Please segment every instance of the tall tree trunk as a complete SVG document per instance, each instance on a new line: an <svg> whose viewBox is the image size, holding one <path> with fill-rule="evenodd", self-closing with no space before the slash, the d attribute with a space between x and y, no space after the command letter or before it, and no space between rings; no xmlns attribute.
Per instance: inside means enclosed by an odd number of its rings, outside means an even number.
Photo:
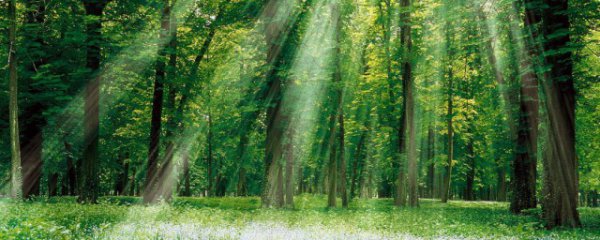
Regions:
<svg viewBox="0 0 600 240"><path fill-rule="evenodd" d="M58 190L58 177L59 177L58 173L50 173L48 176L48 196L53 197L53 196L57 196Z"/></svg>
<svg viewBox="0 0 600 240"><path fill-rule="evenodd" d="M99 183L98 176L98 168L99 164L98 157L99 127L99 101L101 74L100 70L101 60L101 49L99 44L101 37L101 32L102 26L101 19L104 10L107 4L110 0L82 1L87 15L93 17L87 21L86 26L87 36L86 40L87 48L87 62L86 66L92 73L92 78L85 87L84 126L84 149L83 158L81 162L81 181L78 201L85 203L97 203Z"/></svg>
<svg viewBox="0 0 600 240"><path fill-rule="evenodd" d="M471 113L469 101L467 101L466 106L466 110L467 114L466 118L467 130L468 138L466 148L466 159L468 168L466 176L466 185L464 199L468 201L475 200L474 185L476 170L476 166L474 148L474 138L473 134L475 134L473 130L473 124L474 118ZM467 82L467 89L468 100L474 99L473 93L470 84L466 78ZM465 76L467 73L467 67L465 69ZM465 58L465 63L467 61ZM468 66L466 63L465 66Z"/></svg>
<svg viewBox="0 0 600 240"><path fill-rule="evenodd" d="M447 76L448 83L447 90L447 130L448 134L447 138L447 153L446 172L444 176L443 183L441 201L446 204L450 196L451 178L454 153L454 139L453 118L454 114L453 109L453 77L454 79L453 73L452 64L449 63L447 71L448 71ZM448 21L446 24L446 47L448 54L448 59L452 59L452 52L450 48L450 43L451 39L450 32L450 25Z"/></svg>
<svg viewBox="0 0 600 240"><path fill-rule="evenodd" d="M124 195L125 193L125 188L127 185L127 180L129 168L129 164L128 160L126 156L120 153L119 152L118 159L118 163L119 167L116 179L115 186L115 195Z"/></svg>
<svg viewBox="0 0 600 240"><path fill-rule="evenodd" d="M515 160L513 164L513 196L511 200L510 210L514 213L520 213L522 210L537 207L536 191L537 167L537 131L539 119L538 86L537 77L532 65L532 58L538 58L537 48L533 39L537 39L539 35L537 28L541 20L541 16L530 3L531 1L526 1L524 22L525 30L525 39L527 50L521 50L519 56L521 60L521 68L520 99L518 118L516 149L516 153Z"/></svg>
<svg viewBox="0 0 600 240"><path fill-rule="evenodd" d="M435 158L434 160L435 154L435 135L434 128L432 123L431 122L428 128L427 152L427 160L429 163L428 167L427 182L427 188L429 197L434 198L435 174L436 174L435 167Z"/></svg>
<svg viewBox="0 0 600 240"><path fill-rule="evenodd" d="M146 203L152 203L158 200L156 183L162 179L159 179L158 163L160 146L160 136L161 132L164 91L164 87L166 72L166 68L165 57L167 53L165 46L159 46L158 55L155 66L155 77L153 95L153 100L151 122L148 160L146 177L144 185L144 192L143 201ZM159 33L160 44L166 43L171 35L171 28L170 18L171 12L171 4L169 0L164 0L162 14L160 34Z"/></svg>
<svg viewBox="0 0 600 240"><path fill-rule="evenodd" d="M306 185L307 179L305 179L304 169L302 166L302 164L297 164L297 172L296 177L298 186L297 189L296 194L301 194L307 192L307 183Z"/></svg>
<svg viewBox="0 0 600 240"><path fill-rule="evenodd" d="M19 123L21 133L20 142L22 189L22 193L25 198L29 198L32 196L40 195L40 185L42 173L42 151L43 135L42 130L46 123L46 118L42 115L48 106L43 102L38 100L32 102L26 106L20 118L21 123ZM49 62L45 55L47 44L43 38L45 29L44 25L46 17L46 11L45 4L41 1L26 1L26 13L27 29L33 29L23 32L28 33L27 38L31 38L32 42L27 48L30 58L32 59L31 64L27 64L27 70L32 77L27 78L27 91L29 95L36 95L41 94L46 90L36 82L37 80L33 78L41 67Z"/></svg>
<svg viewBox="0 0 600 240"><path fill-rule="evenodd" d="M406 178L404 162L405 149L406 115L406 100L404 97L402 104L398 108L398 101L395 93L398 85L394 80L394 74L392 71L391 39L392 35L391 24L393 9L391 0L384 0L379 6L380 15L384 18L382 22L384 44L386 59L386 74L388 85L388 94L390 101L387 107L389 112L390 117L389 121L391 128L396 132L391 134L392 157L393 167L398 170L394 184L395 188L394 197L394 201L395 205L401 206L406 204L405 178ZM391 193L391 187L390 182L385 179L385 175L379 193L380 197L388 197ZM405 46L405 39L400 37L401 41L400 45ZM403 81L402 93L404 96L406 87ZM384 13L383 4L386 8Z"/></svg>
<svg viewBox="0 0 600 240"><path fill-rule="evenodd" d="M17 69L16 54L17 50L16 45L16 0L10 0L8 3L8 10L10 23L9 24L9 60L8 58L9 66L9 93L10 97L9 104L9 119L11 143L11 161L12 165L11 172L11 197L15 199L21 199L23 196L22 187L21 162L21 158L19 138L18 113L18 82Z"/></svg>
<svg viewBox="0 0 600 240"><path fill-rule="evenodd" d="M189 158L188 154L184 154L182 155L183 173L183 191L181 191L181 196L183 196L187 197L191 196L190 177L190 167Z"/></svg>
<svg viewBox="0 0 600 240"><path fill-rule="evenodd" d="M284 33L289 23L287 20L283 22L276 20L279 11L283 11L279 6L284 1L278 0L268 1L264 11L266 17L265 38L267 45L267 62L269 69L266 78L267 82L265 98L265 102L267 107L266 114L266 129L264 171L264 176L262 184L262 191L261 198L263 207L272 207L275 200L275 182L277 179L277 172L279 163L282 153L280 142L282 138L282 127L278 117L278 113L281 107L281 77L277 74L280 63L279 56L283 47L282 43L285 38Z"/></svg>
<svg viewBox="0 0 600 240"><path fill-rule="evenodd" d="M285 206L289 208L294 208L294 202L293 198L294 194L294 177L293 179L294 173L294 145L293 143L295 131L292 126L288 126L287 130L285 147L285 154L284 152L286 162L285 177Z"/></svg>
<svg viewBox="0 0 600 240"><path fill-rule="evenodd" d="M507 193L506 184L506 166L504 166L503 161L498 158L496 161L498 163L497 170L498 174L497 179L497 190L496 188L497 194L497 201L506 201L506 191Z"/></svg>
<svg viewBox="0 0 600 240"><path fill-rule="evenodd" d="M357 188L355 187L359 186L358 190L360 191L359 181L362 175L362 170L364 167L364 162L363 164L364 158L362 157L363 149L365 144L366 134L367 130L363 130L363 131L359 137L358 143L355 151L352 163L352 174L351 179L350 196L350 200L354 199L356 195ZM358 171L360 167L360 172Z"/></svg>
<svg viewBox="0 0 600 240"><path fill-rule="evenodd" d="M65 139L63 142L65 148L66 156L66 162L67 168L66 175L66 179L63 179L63 181L67 181L68 191L68 195L73 196L75 196L77 192L77 175L75 163L73 157L72 145Z"/></svg>
<svg viewBox="0 0 600 240"><path fill-rule="evenodd" d="M176 98L178 89L176 81L177 79L177 22L173 13L169 17L169 24L170 40L166 50L169 55L168 65L166 71L167 75L166 84L169 90L167 95L166 108L169 113L166 125L166 133L165 137L166 141L166 146L162 165L159 171L158 178L161 182L157 182L157 195L168 201L172 201L173 190L175 186L177 177L173 176L173 160L177 145L176 144L176 132L178 129L177 122L181 120L180 108L176 108Z"/></svg>
<svg viewBox="0 0 600 240"><path fill-rule="evenodd" d="M550 68L544 83L546 97L545 105L548 118L548 144L544 167L544 197L542 201L543 216L550 228L557 226L580 227L581 223L577 209L578 185L578 164L575 149L575 89L573 75L572 51L569 46L571 40L569 31L571 26L569 15L569 6L567 0L545 0L546 7L543 12L543 23L545 62Z"/></svg>
<svg viewBox="0 0 600 240"><path fill-rule="evenodd" d="M220 6L218 14L213 23L209 27L209 31L207 36L205 39L199 52L194 59L191 69L190 78L194 79L197 78L197 73L200 67L200 65L204 59L210 47L216 33L216 28L221 19L222 13L222 7ZM181 191L181 196L191 196L190 182L189 153L190 144L185 142L180 147L180 155L183 167L183 191ZM176 118L183 119L184 114L184 110L188 103L191 93L192 84L186 84L182 88L181 98L180 98L175 115ZM176 64L173 54L170 58L171 69L175 70ZM185 122L183 120L177 128L180 133L185 129ZM173 41L171 41L172 48L175 49L176 43L173 47ZM172 32L172 36L176 36L176 32ZM176 72L171 74L175 76Z"/></svg>
<svg viewBox="0 0 600 240"><path fill-rule="evenodd" d="M289 86L289 84L284 84L285 78L281 73L282 70L289 68L287 60L293 59L297 48L296 43L301 32L300 27L312 2L313 1L291 1L273 0L268 2L265 8L264 13L266 25L265 30L265 38L267 45L267 64L269 68L266 75L267 82L264 94L261 99L267 108L266 115L266 124L265 171L261 198L263 207L282 207L283 203L280 198L280 192L283 197L283 192L278 190L284 183L278 181L279 175L282 171L282 161L285 130L290 121L289 111L289 107L283 103L284 86ZM301 7L297 8L297 3L301 3Z"/></svg>
<svg viewBox="0 0 600 240"><path fill-rule="evenodd" d="M281 161L280 161L276 163L277 171L277 178L275 182L276 187L275 194L275 201L274 206L278 208L279 208L283 207L285 203L284 194L284 188L283 169L283 165Z"/></svg>
<svg viewBox="0 0 600 240"><path fill-rule="evenodd" d="M136 175L137 175L135 167L132 168L132 173L129 180L130 180L129 185L129 196L135 196L135 188L137 184L136 179Z"/></svg>
<svg viewBox="0 0 600 240"><path fill-rule="evenodd" d="M345 152L345 137L344 116L343 106L339 115L339 121L340 129L339 138L340 158L339 156L340 162L340 166L338 167L339 171L340 185L340 193L342 201L342 207L347 208L348 206L348 196L347 192L346 173L347 165L346 167Z"/></svg>
<svg viewBox="0 0 600 240"><path fill-rule="evenodd" d="M208 118L208 122L207 145L207 180L207 184L208 182L207 191L207 196L211 197L212 196L214 195L214 176L215 176L214 172L213 145L213 134L212 113L210 109L209 108ZM210 95L209 98L211 97Z"/></svg>
<svg viewBox="0 0 600 240"><path fill-rule="evenodd" d="M446 171L443 182L442 202L445 203L448 201L450 193L451 181L452 168L453 162L454 144L453 137L454 133L453 124L453 92L452 88L453 84L453 76L451 67L449 67L448 84L448 97L447 101L448 105L447 116L447 121L448 137L447 148L448 152L447 156Z"/></svg>
<svg viewBox="0 0 600 240"><path fill-rule="evenodd" d="M330 116L330 125L329 129L330 133L329 143L330 153L330 157L328 166L329 172L328 207L337 207L338 178L340 178L340 185L344 184L341 188L340 194L346 194L345 187L345 167L344 153L343 110L344 88L341 76L341 64L340 60L341 56L341 39L342 29L341 8L340 3L332 5L332 16L336 24L336 39L335 54L336 58L332 84L332 107L334 110ZM341 196L345 201L347 207L347 196ZM338 174L338 168L344 168L344 170L339 170ZM337 125L339 125L340 130L338 132ZM338 136L338 142L334 141ZM340 148L339 153L337 150L338 146ZM340 161L337 156L339 154Z"/></svg>
<svg viewBox="0 0 600 240"><path fill-rule="evenodd" d="M405 116L405 125L408 130L407 158L408 162L408 202L410 207L417 207L418 205L417 165L416 140L416 129L414 117L415 109L414 84L412 73L412 64L411 60L412 42L410 16L410 0L401 0L400 4L402 8L401 18L402 18L401 42L402 48L404 48L402 56L403 60L402 67L402 75L404 100ZM402 167L398 170L402 173L404 171ZM401 139L405 139L405 137L401 137ZM398 182L401 183L402 179ZM405 134L403 131L401 134Z"/></svg>
<svg viewBox="0 0 600 240"><path fill-rule="evenodd" d="M328 172L327 176L328 180L327 191L327 207L337 207L337 170L338 166L337 157L337 145L335 142L335 138L337 134L336 124L337 120L336 113L339 108L337 105L333 105L336 109L331 115L329 121L329 145L328 143L329 151L329 163L327 164ZM334 99L339 98L336 93ZM335 102L340 102L336 100Z"/></svg>
<svg viewBox="0 0 600 240"><path fill-rule="evenodd" d="M474 143L472 137L468 140L468 142L466 148L466 158L468 166L468 168L466 176L466 186L464 199L468 201L472 201L475 200L474 189L474 182L475 178L476 170L474 151ZM473 133L470 130L471 134Z"/></svg>

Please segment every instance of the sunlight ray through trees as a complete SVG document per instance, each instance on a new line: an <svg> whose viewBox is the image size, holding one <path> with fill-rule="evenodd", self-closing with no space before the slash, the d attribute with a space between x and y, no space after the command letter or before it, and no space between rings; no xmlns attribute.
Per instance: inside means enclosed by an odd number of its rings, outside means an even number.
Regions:
<svg viewBox="0 0 600 240"><path fill-rule="evenodd" d="M216 0L0 0L1 58L9 60L0 69L6 81L0 82L0 117L0 207L10 209L10 216L33 209L40 209L39 202L57 207L74 206L84 212L105 205L125 205L106 227L90 221L87 236L113 236L121 232L138 232L138 218L166 221L189 210L224 209L214 220L226 225L237 218L229 210L276 214L272 225L247 219L239 226L214 226L204 223L191 227L210 234L228 231L246 235L248 226L297 233L301 240L310 227L278 226L277 220L298 217L319 207L319 217L343 215L366 219L375 229L395 229L378 236L452 237L454 225L441 226L434 235L394 228L412 214L430 217L429 211L452 209L460 217L481 206L499 216L506 213L511 220L496 220L505 225L532 221L519 228L533 231L532 236L546 236L536 229L563 227L592 229L600 196L598 136L598 41L599 1L551 0ZM20 225L0 216L0 238ZM159 228L181 233L180 225L158 224ZM373 214L382 216L382 221L373 221ZM332 223L322 222L315 232ZM382 209L392 211L392 215L381 215ZM366 232L347 236L372 236Z"/></svg>

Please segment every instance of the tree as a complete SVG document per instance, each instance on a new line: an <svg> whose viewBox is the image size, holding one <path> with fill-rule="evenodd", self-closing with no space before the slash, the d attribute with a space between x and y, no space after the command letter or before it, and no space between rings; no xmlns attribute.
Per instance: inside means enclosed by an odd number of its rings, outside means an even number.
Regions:
<svg viewBox="0 0 600 240"><path fill-rule="evenodd" d="M8 61L9 65L9 86L10 98L9 109L11 144L11 159L12 164L11 177L11 197L18 199L22 199L22 192L21 157L19 139L18 112L18 105L17 101L18 95L18 78L17 74L16 39L16 0L11 0L8 2L9 24L9 57Z"/></svg>
<svg viewBox="0 0 600 240"><path fill-rule="evenodd" d="M401 41L404 49L403 53L402 74L402 80L404 84L403 91L406 105L405 118L408 131L407 157L408 159L408 203L410 207L418 207L417 163L416 144L416 129L414 117L415 111L414 83L412 73L412 63L411 54L412 44L410 16L410 11L411 4L410 0L402 0L401 3L403 24L401 32Z"/></svg>
<svg viewBox="0 0 600 240"><path fill-rule="evenodd" d="M453 108L453 100L454 96L453 87L453 71L452 64L448 64L447 69L447 73L446 77L447 81L447 112L446 116L447 126L447 154L446 171L444 177L442 191L442 202L445 203L447 202L450 196L451 179L453 163L454 151L454 138L453 119L454 115ZM445 41L447 54L449 59L452 59L453 53L451 47L451 41L450 24L448 19L446 25L446 32Z"/></svg>
<svg viewBox="0 0 600 240"><path fill-rule="evenodd" d="M537 135L539 108L538 103L538 82L536 74L532 66L532 58L538 58L537 48L535 41L539 36L537 28L541 20L541 17L532 5L535 1L525 1L524 33L527 49L522 50L520 55L522 71L520 85L520 96L518 118L516 149L516 154L513 166L513 174L514 178L513 189L513 195L510 208L513 213L520 213L522 210L537 207L536 191L537 165Z"/></svg>
<svg viewBox="0 0 600 240"><path fill-rule="evenodd" d="M546 99L545 104L547 115L548 137L544 160L544 196L542 200L543 217L547 224L548 229L558 226L575 227L580 227L581 223L577 209L578 199L578 176L577 172L578 162L575 153L575 89L573 75L573 69L572 50L569 45L571 38L570 31L571 23L569 15L569 4L567 0L545 0L542 15L542 30L544 38L543 47L545 54L545 63L550 68L545 74L546 78L543 84Z"/></svg>
<svg viewBox="0 0 600 240"><path fill-rule="evenodd" d="M32 61L26 61L26 70L23 78L25 81L24 88L27 90L23 97L28 100L28 104L23 107L23 111L20 118L20 147L23 184L22 185L23 197L28 198L33 196L40 195L40 185L42 174L42 167L43 128L47 122L43 114L48 107L47 103L42 99L35 98L46 90L40 79L36 79L39 70L48 64L48 59L46 53L48 45L44 38L46 15L46 8L44 3L40 1L26 1L26 23L29 27L22 33L32 40L23 43L27 51L31 53Z"/></svg>
<svg viewBox="0 0 600 240"><path fill-rule="evenodd" d="M152 203L164 196L159 196L157 190L157 182L161 180L160 178L158 166L160 144L164 93L164 87L166 75L166 67L165 58L167 54L165 46L159 46L158 55L155 65L155 76L153 96L152 112L150 132L150 139L148 157L148 166L144 186L144 203ZM161 22L161 28L159 36L159 42L162 44L166 44L171 36L171 13L172 3L168 0L164 0L163 4Z"/></svg>
<svg viewBox="0 0 600 240"><path fill-rule="evenodd" d="M99 184L98 180L99 154L98 150L99 136L99 105L100 83L102 78L102 74L99 70L101 65L101 48L99 44L102 38L101 36L102 24L101 20L105 7L112 0L82 0L86 13L86 15L90 17L86 23L86 48L87 54L86 58L87 62L86 67L91 71L91 79L85 87L84 93L85 97L84 112L84 152L81 164L80 180L81 182L78 201L84 203L96 203L97 201Z"/></svg>
<svg viewBox="0 0 600 240"><path fill-rule="evenodd" d="M343 102L344 102L344 84L342 80L341 49L342 22L341 7L339 0L332 8L332 17L335 22L336 36L335 54L336 58L332 84L332 106L333 110L330 116L330 137L329 141L330 157L328 168L329 172L328 207L336 207L338 201L336 201L338 189L342 199L342 207L348 207L348 201L346 189L346 174L345 147L344 143L345 139ZM339 188L338 185L338 177L339 179ZM338 139L337 143L334 139Z"/></svg>
<svg viewBox="0 0 600 240"><path fill-rule="evenodd" d="M286 72L290 67L291 60L295 57L298 46L298 40L302 37L303 31L301 27L313 1L304 1L300 5L295 1L289 2L277 0L267 2L265 9L265 38L267 45L267 55L266 62L267 70L265 78L264 93L259 100L266 108L266 116L265 163L265 167L261 198L263 207L284 207L283 165L282 160L284 151L285 133L291 121L290 115L292 108L283 100L285 91L292 88L293 82L289 81Z"/></svg>

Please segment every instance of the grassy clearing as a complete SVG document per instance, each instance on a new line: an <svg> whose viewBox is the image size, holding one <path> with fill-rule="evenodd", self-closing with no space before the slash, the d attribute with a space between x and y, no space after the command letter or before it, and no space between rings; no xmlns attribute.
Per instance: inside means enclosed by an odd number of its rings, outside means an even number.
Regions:
<svg viewBox="0 0 600 240"><path fill-rule="evenodd" d="M581 229L562 229L547 231L535 216L539 210L524 216L515 216L508 213L506 204L489 202L467 202L457 201L444 204L430 200L423 200L419 209L393 207L389 199L360 200L353 202L349 209L326 209L325 197L302 195L296 199L296 210L261 209L259 198L178 198L171 205L141 206L138 198L118 197L103 198L98 205L76 205L73 198L53 198L24 203L16 203L9 200L0 200L0 239L153 239L287 239L411 239L415 238L476 239L486 238L491 239L505 238L528 239L600 239L600 209L581 208L580 213L585 227Z"/></svg>

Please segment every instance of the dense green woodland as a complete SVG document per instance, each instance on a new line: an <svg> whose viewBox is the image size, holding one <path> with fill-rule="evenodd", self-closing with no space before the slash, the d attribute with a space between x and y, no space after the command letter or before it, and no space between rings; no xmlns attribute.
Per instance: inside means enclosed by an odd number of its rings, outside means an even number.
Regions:
<svg viewBox="0 0 600 240"><path fill-rule="evenodd" d="M270 238L248 230L267 231L273 239L490 238L600 238L600 20L600 0L118 0L0 0L0 59L7 59L0 66L0 173L0 211L0 238L119 238ZM368 224L358 228L362 218Z"/></svg>

